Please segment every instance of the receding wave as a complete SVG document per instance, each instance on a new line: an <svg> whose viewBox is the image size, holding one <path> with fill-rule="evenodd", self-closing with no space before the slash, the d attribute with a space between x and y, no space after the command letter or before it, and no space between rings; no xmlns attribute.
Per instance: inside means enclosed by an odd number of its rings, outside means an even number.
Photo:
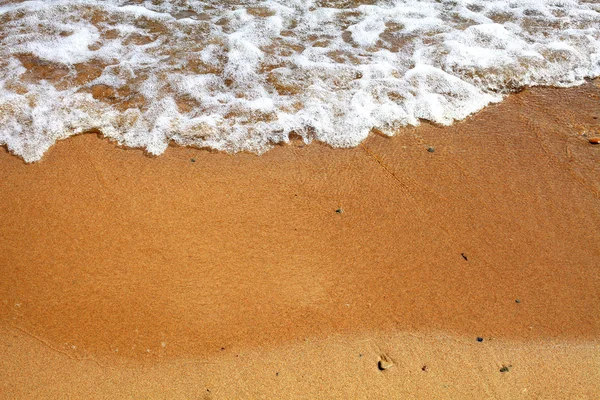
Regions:
<svg viewBox="0 0 600 400"><path fill-rule="evenodd" d="M355 147L375 128L391 136L398 127L418 124L421 119L445 125L465 117L523 87L535 85L566 86L581 84L585 79L600 76L600 4L594 0L373 0L361 1L341 0L199 1L48 0L42 1L0 1L0 143L29 163L40 159L46 150L58 140L94 129L126 146L145 148L151 154L161 154L172 140L181 145L213 148L229 152L248 151L263 153L275 143L288 141L292 132L307 141L318 140L336 147Z"/></svg>

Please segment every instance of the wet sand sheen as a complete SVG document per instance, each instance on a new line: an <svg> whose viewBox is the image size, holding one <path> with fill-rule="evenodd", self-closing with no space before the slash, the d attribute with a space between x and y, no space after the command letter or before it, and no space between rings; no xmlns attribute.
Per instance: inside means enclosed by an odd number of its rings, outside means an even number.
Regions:
<svg viewBox="0 0 600 400"><path fill-rule="evenodd" d="M592 82L576 89L530 89L447 129L428 125L402 132L395 139L374 136L358 148L338 151L319 144L282 146L260 157L247 154L229 155L186 148L172 148L163 156L151 158L136 150L125 150L89 134L60 142L39 164L27 165L4 150L0 155L3 178L0 184L0 264L4 273L0 285L0 323L27 333L74 358L91 357L100 360L154 360L175 357L211 357L223 351L287 343L337 334L356 335L372 332L442 332L466 338L596 340L600 332L600 253L596 236L600 229L600 150L581 135L600 134L599 89Z"/></svg>

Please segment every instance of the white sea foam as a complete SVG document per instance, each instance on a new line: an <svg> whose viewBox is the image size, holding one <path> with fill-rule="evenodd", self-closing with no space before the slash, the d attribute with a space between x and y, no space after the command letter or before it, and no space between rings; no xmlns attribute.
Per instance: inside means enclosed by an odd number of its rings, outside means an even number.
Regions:
<svg viewBox="0 0 600 400"><path fill-rule="evenodd" d="M291 133L339 147L357 146L374 127L390 135L400 126L419 124L420 119L448 125L502 99L505 94L532 85L569 86L581 84L585 79L600 76L600 3L588 0L337 0L201 1L49 0L45 1L0 1L0 143L29 162L37 161L59 139L94 129L124 145L144 148L152 154L162 154L170 142L229 151L264 152L275 143L288 141Z"/></svg>

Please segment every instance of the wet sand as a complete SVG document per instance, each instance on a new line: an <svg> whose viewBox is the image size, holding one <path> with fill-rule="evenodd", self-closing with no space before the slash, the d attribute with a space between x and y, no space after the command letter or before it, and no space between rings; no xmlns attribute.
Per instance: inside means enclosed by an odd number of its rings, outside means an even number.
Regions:
<svg viewBox="0 0 600 400"><path fill-rule="evenodd" d="M600 90L598 82L571 89L529 89L448 128L425 124L389 138L375 134L356 149L332 149L323 145L294 142L261 155L231 155L173 146L161 157L148 157L141 151L121 148L90 133L60 142L38 163L28 165L5 150L0 150L0 263L3 278L0 282L0 378L5 398L54 397L58 394L99 397L110 394L164 397L206 396L210 398L335 397L375 397L388 393L445 398L599 397L600 273L600 145L589 144L589 137L600 136ZM387 371L377 369L382 357L395 365Z"/></svg>

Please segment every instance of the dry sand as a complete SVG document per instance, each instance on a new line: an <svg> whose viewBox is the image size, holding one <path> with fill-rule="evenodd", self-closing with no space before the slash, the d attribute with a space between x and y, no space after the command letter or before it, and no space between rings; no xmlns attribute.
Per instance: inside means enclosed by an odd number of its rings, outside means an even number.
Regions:
<svg viewBox="0 0 600 400"><path fill-rule="evenodd" d="M589 144L589 137L600 136L600 86L597 82L570 89L537 88L517 94L452 127L423 126L401 131L394 139L374 135L358 148L344 150L295 142L259 156L247 154L230 155L189 148L170 148L163 157L147 157L142 151L122 149L95 135L82 135L57 144L40 163L30 165L0 149L0 339L0 398L383 398L600 398L600 145ZM380 361L394 366L381 372Z"/></svg>

